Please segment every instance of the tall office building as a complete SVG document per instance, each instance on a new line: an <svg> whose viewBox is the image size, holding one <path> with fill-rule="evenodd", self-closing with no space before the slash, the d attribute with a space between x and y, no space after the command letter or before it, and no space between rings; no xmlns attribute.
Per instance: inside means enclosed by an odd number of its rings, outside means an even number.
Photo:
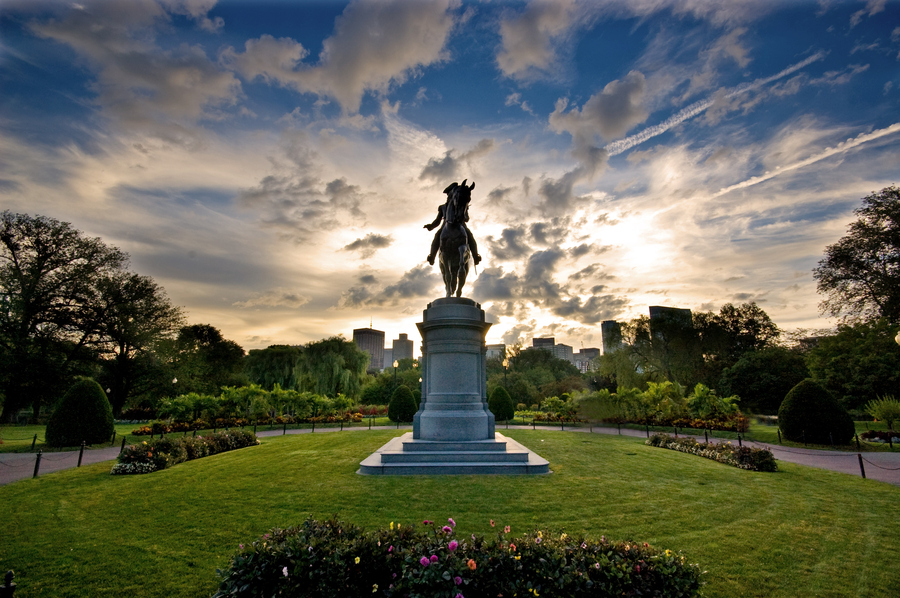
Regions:
<svg viewBox="0 0 900 598"><path fill-rule="evenodd" d="M609 354L617 350L622 347L622 335L620 323L614 320L601 321L602 350L604 354Z"/></svg>
<svg viewBox="0 0 900 598"><path fill-rule="evenodd" d="M486 346L486 359L495 358L500 358L501 360L506 358L506 344L490 344Z"/></svg>
<svg viewBox="0 0 900 598"><path fill-rule="evenodd" d="M573 348L568 345L560 343L561 344L555 344L548 348L557 359L562 359L574 364L574 357Z"/></svg>
<svg viewBox="0 0 900 598"><path fill-rule="evenodd" d="M369 328L353 329L353 340L359 348L369 354L370 359L367 369L368 373L376 373L381 371L384 358L384 354L385 332Z"/></svg>
<svg viewBox="0 0 900 598"><path fill-rule="evenodd" d="M391 368L394 360L393 355L393 349L384 348L384 352L383 365L383 369Z"/></svg>
<svg viewBox="0 0 900 598"><path fill-rule="evenodd" d="M398 339L394 339L392 347L393 360L409 359L413 359L414 342L408 339L408 335L404 333L400 333Z"/></svg>
<svg viewBox="0 0 900 598"><path fill-rule="evenodd" d="M555 344L555 337L545 337L541 338L535 337L532 341L532 348L536 348L551 349Z"/></svg>

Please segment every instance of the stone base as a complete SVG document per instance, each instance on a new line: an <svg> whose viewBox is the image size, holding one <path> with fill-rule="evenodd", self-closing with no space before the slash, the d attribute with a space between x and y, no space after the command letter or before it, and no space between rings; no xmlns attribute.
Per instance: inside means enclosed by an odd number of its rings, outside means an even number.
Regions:
<svg viewBox="0 0 900 598"><path fill-rule="evenodd" d="M407 433L390 441L360 463L358 474L369 475L455 475L478 474L550 474L549 462L514 440L496 432L494 439L480 440L455 440L439 441L415 439L412 433Z"/></svg>

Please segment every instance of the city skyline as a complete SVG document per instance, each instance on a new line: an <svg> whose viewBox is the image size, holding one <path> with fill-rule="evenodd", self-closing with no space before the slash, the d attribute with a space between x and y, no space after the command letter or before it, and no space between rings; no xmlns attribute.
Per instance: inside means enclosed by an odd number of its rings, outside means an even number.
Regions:
<svg viewBox="0 0 900 598"><path fill-rule="evenodd" d="M0 195L3 209L55 218L130 253L133 271L155 278L191 323L210 323L247 350L277 344L302 344L375 324L390 339L415 332L426 304L444 295L438 268L425 262L433 234L422 227L433 220L449 182L474 181L469 224L485 260L471 273L464 294L482 304L492 322L486 343L528 346L534 337L555 337L559 343L599 347L601 321L633 319L655 304L706 312L755 300L781 328L826 328L837 322L820 316L812 270L853 219L862 197L900 181L900 1L851 1L465 1L251 2L244 0L107 0L78 2L6 0L0 8Z"/></svg>

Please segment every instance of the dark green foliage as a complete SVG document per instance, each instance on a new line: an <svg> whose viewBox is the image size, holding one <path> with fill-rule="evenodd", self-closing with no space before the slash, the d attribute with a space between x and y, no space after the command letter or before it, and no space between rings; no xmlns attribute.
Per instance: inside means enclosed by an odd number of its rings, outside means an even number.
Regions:
<svg viewBox="0 0 900 598"><path fill-rule="evenodd" d="M798 442L806 442L816 444L846 444L851 440L855 432L854 424L848 412L838 403L827 389L813 379L806 379L793 388L786 396L778 412L778 422L780 430L786 439Z"/></svg>
<svg viewBox="0 0 900 598"><path fill-rule="evenodd" d="M542 596L546 598L566 598L628 596L660 596L690 598L699 594L701 569L674 552L660 550L645 543L597 541L583 536L572 537L558 532L538 531L514 537L501 533L489 540L478 536L456 537L451 526L439 527L428 521L424 529L409 525L396 529L383 529L370 532L334 519L322 523L309 518L301 526L272 530L234 555L228 570L218 572L221 579L215 598L250 598L279 595L312 598L379 596L410 596L434 598L516 596Z"/></svg>
<svg viewBox="0 0 900 598"><path fill-rule="evenodd" d="M736 446L730 442L717 444L713 443L700 443L692 438L677 438L664 434L655 434L644 443L650 446L665 448L696 455L747 470L767 472L777 472L777 465L773 454L767 449Z"/></svg>
<svg viewBox="0 0 900 598"><path fill-rule="evenodd" d="M732 367L725 369L720 380L719 389L723 395L738 395L741 399L741 408L747 411L774 415L788 392L809 375L804 358L797 352L781 347L770 347L745 353Z"/></svg>
<svg viewBox="0 0 900 598"><path fill-rule="evenodd" d="M878 396L895 393L900 384L900 346L893 340L899 328L889 324L885 319L873 322L839 326L836 334L820 338L816 346L808 353L807 362L811 375L825 386L848 410L860 409L869 401Z"/></svg>
<svg viewBox="0 0 900 598"><path fill-rule="evenodd" d="M295 368L299 361L302 351L300 347L285 345L272 345L264 349L258 349L250 350L245 360L245 371L251 383L255 383L268 390L272 390L275 384L286 390L298 390L298 381L295 377Z"/></svg>
<svg viewBox="0 0 900 598"><path fill-rule="evenodd" d="M217 395L224 386L243 386L248 382L244 372L244 349L235 342L224 338L218 329L208 324L182 326L174 343L172 358L175 376L178 380L169 391L175 394L184 394L190 392L201 394Z"/></svg>
<svg viewBox="0 0 900 598"><path fill-rule="evenodd" d="M230 430L204 436L164 437L127 446L118 457L118 462L112 469L111 474L129 474L150 473L157 470L165 469L182 462L259 444L255 434L249 431Z"/></svg>
<svg viewBox="0 0 900 598"><path fill-rule="evenodd" d="M47 425L45 436L48 445L57 447L76 446L84 442L89 445L102 443L110 441L114 430L114 424L111 406L103 390L98 383L90 379L83 379L76 382L61 399Z"/></svg>
<svg viewBox="0 0 900 598"><path fill-rule="evenodd" d="M411 422L417 410L416 402L412 391L404 385L399 385L393 394L388 409L388 416L391 421L396 422Z"/></svg>
<svg viewBox="0 0 900 598"><path fill-rule="evenodd" d="M308 391L334 398L340 393L355 399L359 398L370 355L360 349L353 341L349 341L338 335L322 340L308 343L304 346L295 370L295 376L300 386L300 390Z"/></svg>
<svg viewBox="0 0 900 598"><path fill-rule="evenodd" d="M497 421L504 421L513 419L515 415L515 410L513 402L507 390L501 386L494 389L488 401L489 407L494 416Z"/></svg>

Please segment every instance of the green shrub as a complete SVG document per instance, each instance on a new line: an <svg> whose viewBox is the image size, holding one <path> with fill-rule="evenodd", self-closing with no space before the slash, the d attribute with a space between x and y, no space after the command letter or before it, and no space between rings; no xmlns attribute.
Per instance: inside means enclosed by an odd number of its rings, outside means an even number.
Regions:
<svg viewBox="0 0 900 598"><path fill-rule="evenodd" d="M698 565L686 563L684 556L637 542L614 542L540 531L514 536L501 532L493 539L455 536L453 519L441 528L426 520L424 527L406 525L369 532L335 519L324 522L308 519L299 526L284 530L276 528L234 555L229 568L220 572L220 585L213 598L286 596L311 598L341 596L402 596L434 598L516 596L569 597L666 596L688 598L699 595L701 571Z"/></svg>
<svg viewBox="0 0 900 598"><path fill-rule="evenodd" d="M489 399L488 404L490 410L498 421L505 421L513 419L515 415L515 411L512 400L508 392L501 385L494 389Z"/></svg>
<svg viewBox="0 0 900 598"><path fill-rule="evenodd" d="M834 398L829 391L813 379L806 379L794 387L787 395L779 408L778 417L778 425L785 438L797 442L805 442L817 444L846 444L851 440L855 432L854 424L849 414Z"/></svg>
<svg viewBox="0 0 900 598"><path fill-rule="evenodd" d="M900 402L890 394L871 401L865 406L865 411L876 420L885 421L890 431L893 430L894 423L900 419Z"/></svg>
<svg viewBox="0 0 900 598"><path fill-rule="evenodd" d="M84 442L89 445L109 442L115 429L112 408L105 393L98 383L90 379L82 379L75 382L62 398L51 416L46 429L45 436L48 445L57 447L76 446Z"/></svg>
<svg viewBox="0 0 900 598"><path fill-rule="evenodd" d="M411 390L404 385L399 385L393 394L388 409L388 418L394 422L411 422L417 410L415 400Z"/></svg>

